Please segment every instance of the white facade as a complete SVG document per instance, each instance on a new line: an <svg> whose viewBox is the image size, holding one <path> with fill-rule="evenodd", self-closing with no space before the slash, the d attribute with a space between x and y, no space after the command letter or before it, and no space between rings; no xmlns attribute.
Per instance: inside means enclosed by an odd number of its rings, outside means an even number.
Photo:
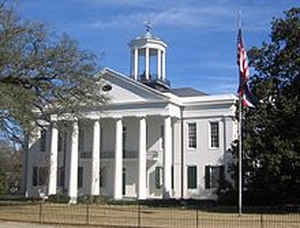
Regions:
<svg viewBox="0 0 300 228"><path fill-rule="evenodd" d="M227 150L232 142L236 137L236 123L234 119L235 96L231 94L223 95L207 95L199 93L189 95L188 91L193 89L171 89L166 79L165 68L165 57L166 45L148 31L145 36L133 40L130 45L132 56L132 71L131 78L107 68L99 73L104 85L111 89L105 92L110 99L109 103L86 111L84 119L69 123L69 130L65 132L59 132L55 125L55 120L46 132L41 132L39 137L30 140L26 168L26 195L30 197L38 197L42 192L49 195L56 194L62 192L70 196L71 202L76 202L78 196L85 195L102 195L117 199L131 197L140 199L157 198L182 198L215 199L216 181L224 170L226 177ZM145 69L143 81L139 76L138 63L140 57L139 53L145 53ZM156 78L152 76L149 62L151 54L157 57Z"/></svg>

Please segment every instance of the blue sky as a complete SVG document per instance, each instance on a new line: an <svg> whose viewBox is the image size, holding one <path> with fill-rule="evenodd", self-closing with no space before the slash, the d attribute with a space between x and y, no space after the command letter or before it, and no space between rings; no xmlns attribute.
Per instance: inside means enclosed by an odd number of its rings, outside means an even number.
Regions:
<svg viewBox="0 0 300 228"><path fill-rule="evenodd" d="M96 54L99 58L99 64L103 67L108 67L128 75L130 62L128 42L137 36L145 33L144 21L149 20L153 23L153 34L160 37L168 44L167 57L167 77L171 82L172 87L192 87L211 94L235 93L238 85L236 58L236 35L237 13L240 9L242 13L243 35L247 49L253 46L261 46L263 41L268 41L270 30L270 24L273 17L282 17L284 11L292 7L300 7L300 0L172 0L47 0L27 0L18 2L17 11L27 19L42 22L49 26L51 30L59 34L65 32L78 41L81 48L86 49Z"/></svg>

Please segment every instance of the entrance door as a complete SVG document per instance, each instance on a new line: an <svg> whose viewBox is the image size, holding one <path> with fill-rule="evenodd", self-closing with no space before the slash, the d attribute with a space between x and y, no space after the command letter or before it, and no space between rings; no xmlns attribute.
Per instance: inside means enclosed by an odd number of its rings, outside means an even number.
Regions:
<svg viewBox="0 0 300 228"><path fill-rule="evenodd" d="M122 183L123 184L122 189L122 194L125 195L126 195L126 170L127 169L123 168L122 179L123 180Z"/></svg>

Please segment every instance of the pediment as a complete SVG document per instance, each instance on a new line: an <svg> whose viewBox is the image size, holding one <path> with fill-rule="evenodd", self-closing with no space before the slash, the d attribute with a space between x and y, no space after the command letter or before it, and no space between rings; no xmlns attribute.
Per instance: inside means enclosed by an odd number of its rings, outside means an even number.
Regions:
<svg viewBox="0 0 300 228"><path fill-rule="evenodd" d="M105 93L109 98L111 103L127 103L144 102L148 102L159 101L168 99L167 97L158 91L147 86L123 75L117 72L113 71L109 69L105 69L102 73L101 77L103 81L102 90L106 88L110 88Z"/></svg>

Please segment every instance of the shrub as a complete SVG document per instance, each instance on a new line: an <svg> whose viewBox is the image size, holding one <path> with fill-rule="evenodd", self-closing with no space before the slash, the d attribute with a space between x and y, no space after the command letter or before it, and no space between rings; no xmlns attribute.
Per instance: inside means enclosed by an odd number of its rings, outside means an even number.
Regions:
<svg viewBox="0 0 300 228"><path fill-rule="evenodd" d="M70 197L66 195L62 194L58 194L54 195L50 195L47 200L47 202L58 203L68 203L70 201Z"/></svg>

